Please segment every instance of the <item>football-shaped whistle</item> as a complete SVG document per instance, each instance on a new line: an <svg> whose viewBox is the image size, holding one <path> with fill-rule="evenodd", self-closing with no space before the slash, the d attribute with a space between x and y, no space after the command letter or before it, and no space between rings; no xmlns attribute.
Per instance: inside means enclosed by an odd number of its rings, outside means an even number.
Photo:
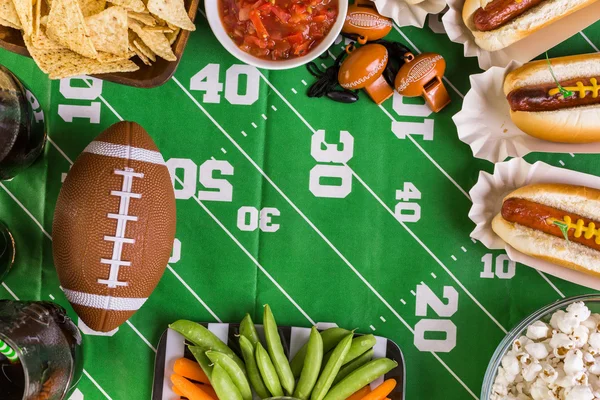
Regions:
<svg viewBox="0 0 600 400"><path fill-rule="evenodd" d="M380 104L393 95L393 89L387 82L383 76L384 71L388 63L389 58L388 51L383 45L377 44L368 44L350 52L349 56L345 59L340 68L338 75L338 81L343 88L351 90L364 89L375 103Z"/></svg>
<svg viewBox="0 0 600 400"><path fill-rule="evenodd" d="M70 170L60 192L55 210L53 226L53 248L55 265L63 291L76 312L86 325L96 331L108 332L122 324L142 306L157 285L167 265L174 241L176 221L176 210L174 193L170 175L162 156L152 139L140 125L132 122L120 122L108 128L85 148Z"/></svg>
<svg viewBox="0 0 600 400"><path fill-rule="evenodd" d="M372 41L380 39L386 36L391 30L393 26L392 20L379 14L375 9L372 3L358 0L354 4L349 6L345 22L341 32L351 35L357 35L357 40L360 44L364 44L368 41Z"/></svg>
<svg viewBox="0 0 600 400"><path fill-rule="evenodd" d="M415 57L412 53L405 54L405 63L400 69L395 79L396 90L403 96L412 97L422 96L432 111L438 112L450 103L450 97L442 81L446 66L445 61L441 55L433 53L424 53Z"/></svg>

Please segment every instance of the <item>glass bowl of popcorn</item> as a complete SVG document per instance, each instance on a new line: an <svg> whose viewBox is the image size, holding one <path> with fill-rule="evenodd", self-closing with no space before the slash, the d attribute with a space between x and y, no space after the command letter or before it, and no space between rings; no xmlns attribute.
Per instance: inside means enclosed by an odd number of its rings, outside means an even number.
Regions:
<svg viewBox="0 0 600 400"><path fill-rule="evenodd" d="M600 400L600 294L573 297L561 300L542 308L525 319L509 332L497 348L488 366L482 387L481 400Z"/></svg>

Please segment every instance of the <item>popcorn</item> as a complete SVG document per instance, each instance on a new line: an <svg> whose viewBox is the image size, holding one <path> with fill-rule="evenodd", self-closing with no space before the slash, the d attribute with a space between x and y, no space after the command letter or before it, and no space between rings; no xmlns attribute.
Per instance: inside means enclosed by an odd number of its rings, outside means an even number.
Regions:
<svg viewBox="0 0 600 400"><path fill-rule="evenodd" d="M565 311L559 310L552 315L548 324L543 321L536 321L527 327L525 334L514 341L511 348L503 357L493 386L491 400L600 400L600 314L592 314L587 306L582 302L570 304Z"/></svg>

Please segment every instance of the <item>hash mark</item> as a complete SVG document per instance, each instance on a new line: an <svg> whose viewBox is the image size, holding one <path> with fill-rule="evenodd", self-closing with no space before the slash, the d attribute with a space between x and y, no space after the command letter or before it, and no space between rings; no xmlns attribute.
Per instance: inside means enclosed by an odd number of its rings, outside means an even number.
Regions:
<svg viewBox="0 0 600 400"><path fill-rule="evenodd" d="M321 66L325 69L327 69L327 66L323 63L321 63Z"/></svg>
<svg viewBox="0 0 600 400"><path fill-rule="evenodd" d="M227 154L227 151L223 148L221 148L221 151L225 154Z"/></svg>
<svg viewBox="0 0 600 400"><path fill-rule="evenodd" d="M435 279L438 277L432 272L431 271L431 276Z"/></svg>
<svg viewBox="0 0 600 400"><path fill-rule="evenodd" d="M256 130L257 126L253 121L251 124Z"/></svg>
<svg viewBox="0 0 600 400"><path fill-rule="evenodd" d="M465 247L463 246L461 246L461 250L466 253L467 251Z"/></svg>
<svg viewBox="0 0 600 400"><path fill-rule="evenodd" d="M380 320L385 323L386 321L386 319L382 316L380 316Z"/></svg>
<svg viewBox="0 0 600 400"><path fill-rule="evenodd" d="M272 111L277 111L277 108L273 105L270 107L274 110Z"/></svg>
<svg viewBox="0 0 600 400"><path fill-rule="evenodd" d="M370 329L373 331L376 331L376 328L372 325L370 325Z"/></svg>
<svg viewBox="0 0 600 400"><path fill-rule="evenodd" d="M267 116L264 114L261 115L264 120L267 120Z"/></svg>
<svg viewBox="0 0 600 400"><path fill-rule="evenodd" d="M457 261L457 258L453 255L450 257L455 261Z"/></svg>
<svg viewBox="0 0 600 400"><path fill-rule="evenodd" d="M216 159L215 158L211 156L211 160L215 161Z"/></svg>
<svg viewBox="0 0 600 400"><path fill-rule="evenodd" d="M564 168L565 164L562 160L559 160L559 162Z"/></svg>
<svg viewBox="0 0 600 400"><path fill-rule="evenodd" d="M300 81L302 82L304 86L307 86L307 84L305 80L304 79Z"/></svg>
<svg viewBox="0 0 600 400"><path fill-rule="evenodd" d="M471 238L471 241L475 244L478 242L473 238Z"/></svg>
<svg viewBox="0 0 600 400"><path fill-rule="evenodd" d="M415 294L414 290L411 290L410 293L414 296L416 296L416 292Z"/></svg>
<svg viewBox="0 0 600 400"><path fill-rule="evenodd" d="M297 92L295 88L293 88L291 89L294 94L297 94Z"/></svg>
<svg viewBox="0 0 600 400"><path fill-rule="evenodd" d="M247 137L247 133L245 131L241 131L241 134L245 137Z"/></svg>
<svg viewBox="0 0 600 400"><path fill-rule="evenodd" d="M575 157L576 156L572 153L569 153L571 157Z"/></svg>
<svg viewBox="0 0 600 400"><path fill-rule="evenodd" d="M66 181L67 173L62 173L61 176L61 183L64 183L65 179Z"/></svg>
<svg viewBox="0 0 600 400"><path fill-rule="evenodd" d="M55 297L51 294L49 294L49 297L53 300L55 300Z"/></svg>
<svg viewBox="0 0 600 400"><path fill-rule="evenodd" d="M404 305L406 305L406 301L404 299L400 299L400 302Z"/></svg>

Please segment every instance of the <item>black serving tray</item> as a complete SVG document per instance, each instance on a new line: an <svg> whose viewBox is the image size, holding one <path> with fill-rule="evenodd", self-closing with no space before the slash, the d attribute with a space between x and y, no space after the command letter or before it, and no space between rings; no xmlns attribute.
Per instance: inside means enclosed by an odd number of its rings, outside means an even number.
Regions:
<svg viewBox="0 0 600 400"><path fill-rule="evenodd" d="M187 348L187 344L182 335L168 328L162 335L157 350L155 362L152 400L177 400L181 398L172 392L171 387L170 377L173 372L173 363L182 356L194 360L193 356ZM385 375L385 379L393 378L397 380L397 385L393 392L388 396L391 400L404 400L405 386L405 364L403 355L398 345L391 340L376 335L377 341L374 358L386 357L399 362L397 367ZM279 330L284 350L290 359L308 339L311 328L289 327L282 326ZM201 323L223 341L235 352L241 357L241 353L236 335L239 331L239 323ZM260 336L264 340L262 325L255 325ZM319 329L322 330L333 325L329 324L319 324ZM382 382L384 378L379 379L371 385L376 386Z"/></svg>

